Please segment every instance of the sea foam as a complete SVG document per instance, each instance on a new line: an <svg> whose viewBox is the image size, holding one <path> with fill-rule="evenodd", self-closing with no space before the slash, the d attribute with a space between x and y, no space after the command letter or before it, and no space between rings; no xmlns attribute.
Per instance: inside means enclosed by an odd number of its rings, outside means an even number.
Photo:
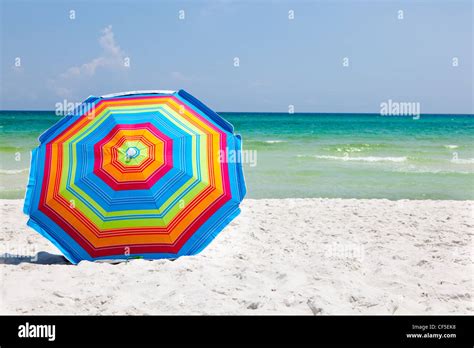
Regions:
<svg viewBox="0 0 474 348"><path fill-rule="evenodd" d="M25 172L26 172L30 169L28 168L24 168L22 169L0 169L0 174L11 175L19 174Z"/></svg>
<svg viewBox="0 0 474 348"><path fill-rule="evenodd" d="M400 157L379 157L375 156L359 157L341 156L321 155L320 155L313 155L315 156L310 156L319 159L339 160L344 161L350 161L373 162L405 162L408 158L404 156ZM304 157L304 154L303 156L300 157Z"/></svg>
<svg viewBox="0 0 474 348"><path fill-rule="evenodd" d="M266 140L268 141L264 141L264 143L271 144L280 143L287 142L283 140Z"/></svg>
<svg viewBox="0 0 474 348"><path fill-rule="evenodd" d="M452 159L451 162L457 164L474 164L474 158L466 159L462 159L458 158L456 159Z"/></svg>

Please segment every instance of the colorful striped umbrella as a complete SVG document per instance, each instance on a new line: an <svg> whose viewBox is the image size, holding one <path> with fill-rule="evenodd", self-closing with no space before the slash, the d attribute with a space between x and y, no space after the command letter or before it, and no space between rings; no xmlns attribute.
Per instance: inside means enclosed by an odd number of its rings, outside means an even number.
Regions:
<svg viewBox="0 0 474 348"><path fill-rule="evenodd" d="M241 163L241 137L233 133L233 126L187 92L181 90L177 92L169 91L130 92L99 97L90 97L71 113L40 136L40 146L32 151L31 171L25 199L24 211L29 217L28 225L53 242L73 264L83 260L143 258L149 259L172 258L199 253L240 211L239 206L246 192Z"/></svg>

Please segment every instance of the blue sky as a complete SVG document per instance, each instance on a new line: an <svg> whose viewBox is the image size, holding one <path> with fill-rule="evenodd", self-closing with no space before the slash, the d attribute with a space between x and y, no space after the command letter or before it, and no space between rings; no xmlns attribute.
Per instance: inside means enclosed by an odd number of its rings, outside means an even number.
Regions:
<svg viewBox="0 0 474 348"><path fill-rule="evenodd" d="M218 111L257 111L286 112L291 104L297 112L379 112L381 103L388 100L420 103L422 113L473 113L473 38L472 30L473 14L472 1L188 1L19 1L1 0L1 90L0 109L38 109L53 110L58 101L79 102L89 96L129 90L158 89L185 89ZM179 19L180 10L184 10L185 19ZM342 65L345 57L349 59L349 66ZM294 11L294 19L289 19L289 10ZM71 11L75 11L75 19L70 19ZM236 56L241 66L234 65Z"/></svg>

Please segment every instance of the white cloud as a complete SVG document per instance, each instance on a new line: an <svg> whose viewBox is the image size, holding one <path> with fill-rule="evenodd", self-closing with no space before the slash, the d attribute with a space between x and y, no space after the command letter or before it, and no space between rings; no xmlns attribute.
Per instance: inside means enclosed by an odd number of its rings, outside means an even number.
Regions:
<svg viewBox="0 0 474 348"><path fill-rule="evenodd" d="M102 50L99 56L81 65L71 67L61 74L55 79L49 82L59 97L71 97L73 92L74 87L78 80L93 77L97 71L103 68L112 69L127 69L127 66L124 64L126 56L124 52L117 43L114 36L111 24L101 31L101 35L98 40Z"/></svg>
<svg viewBox="0 0 474 348"><path fill-rule="evenodd" d="M191 77L186 75L181 72L177 71L173 71L172 73L171 71L171 78L179 82L189 82L193 79Z"/></svg>

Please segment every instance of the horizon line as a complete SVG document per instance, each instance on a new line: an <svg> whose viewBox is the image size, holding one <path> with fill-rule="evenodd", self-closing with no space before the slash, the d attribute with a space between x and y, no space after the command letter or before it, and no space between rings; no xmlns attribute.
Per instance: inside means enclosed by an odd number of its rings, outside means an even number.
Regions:
<svg viewBox="0 0 474 348"><path fill-rule="evenodd" d="M294 113L275 111L216 111L217 114L251 114L249 113L258 114L286 114L290 115L299 114L307 114L330 115L344 115L348 114L353 115L375 115L387 117L410 117L414 115L381 115L381 113L373 112L313 112L292 112ZM33 109L1 109L0 112L46 112L55 113L55 110ZM474 116L474 113L420 113L420 116L425 115L453 116ZM60 116L66 116L65 114Z"/></svg>

